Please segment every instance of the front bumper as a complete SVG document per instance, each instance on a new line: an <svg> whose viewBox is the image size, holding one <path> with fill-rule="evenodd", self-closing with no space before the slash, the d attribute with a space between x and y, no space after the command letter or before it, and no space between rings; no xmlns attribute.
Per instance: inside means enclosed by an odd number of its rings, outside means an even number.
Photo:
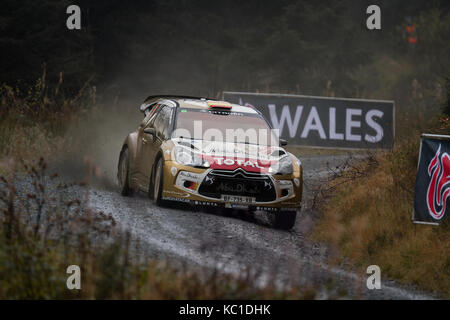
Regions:
<svg viewBox="0 0 450 320"><path fill-rule="evenodd" d="M172 161L165 161L163 189L162 195L163 200L188 203L194 205L202 205L235 208L251 208L258 210L276 211L281 210L297 210L301 205L303 184L301 168L290 175L277 175L249 173L241 169L231 171L196 168L181 165Z"/></svg>

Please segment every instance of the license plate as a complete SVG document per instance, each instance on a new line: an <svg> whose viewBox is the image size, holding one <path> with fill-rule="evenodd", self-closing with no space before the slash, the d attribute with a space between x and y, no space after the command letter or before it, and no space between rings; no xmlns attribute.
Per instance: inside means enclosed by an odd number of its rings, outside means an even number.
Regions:
<svg viewBox="0 0 450 320"><path fill-rule="evenodd" d="M256 198L254 197L250 197L231 195L222 195L221 198L224 202L235 203L254 203Z"/></svg>

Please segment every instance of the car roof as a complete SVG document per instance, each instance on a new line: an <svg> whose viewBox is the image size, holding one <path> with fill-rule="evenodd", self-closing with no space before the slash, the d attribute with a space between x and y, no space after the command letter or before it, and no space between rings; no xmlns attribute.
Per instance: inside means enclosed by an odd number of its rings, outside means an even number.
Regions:
<svg viewBox="0 0 450 320"><path fill-rule="evenodd" d="M185 96L174 96L168 95L164 96L162 95L160 96L151 96L147 98L144 102L146 104L150 104L161 101L165 100L169 100L175 102L180 108L184 108L203 109L207 110L211 109L213 104L222 105L224 104L232 107L226 109L233 112L247 113L254 114L259 114L259 112L253 108L220 100L212 99L208 98Z"/></svg>

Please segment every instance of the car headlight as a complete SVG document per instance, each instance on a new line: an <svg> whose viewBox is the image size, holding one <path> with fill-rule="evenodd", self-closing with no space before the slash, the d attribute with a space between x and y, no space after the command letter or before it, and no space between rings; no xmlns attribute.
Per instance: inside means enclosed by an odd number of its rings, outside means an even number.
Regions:
<svg viewBox="0 0 450 320"><path fill-rule="evenodd" d="M292 174L293 172L293 166L291 158L289 155L282 157L277 163L272 164L269 169L269 173L283 175Z"/></svg>
<svg viewBox="0 0 450 320"><path fill-rule="evenodd" d="M197 167L206 167L206 168L210 166L209 162L204 160L201 156L184 148L180 147L176 147L174 150L175 161L183 165Z"/></svg>

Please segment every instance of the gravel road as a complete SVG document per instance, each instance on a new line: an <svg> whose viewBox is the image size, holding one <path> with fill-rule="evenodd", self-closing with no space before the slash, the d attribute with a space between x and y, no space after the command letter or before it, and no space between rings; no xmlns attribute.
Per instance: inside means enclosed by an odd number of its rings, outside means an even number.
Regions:
<svg viewBox="0 0 450 320"><path fill-rule="evenodd" d="M367 290L365 275L357 275L341 267L333 266L327 264L330 251L327 247L308 240L308 236L315 219L308 200L314 195L314 188L329 175L329 169L341 165L349 157L344 155L301 157L304 168L304 204L292 231L282 231L271 228L264 213L256 212L254 216L248 216L245 212L233 211L210 212L205 209L185 208L159 208L144 194L138 194L132 197L122 197L114 187L105 188L101 187L91 188L89 196L90 207L112 214L121 227L130 231L149 255L163 256L171 260L181 261L186 265L218 269L223 272L238 274L250 266L260 283L271 280L281 287L299 284L317 290L319 299L334 298L389 299L427 299L433 297L410 287L399 286L394 282L382 278L382 288L378 290Z"/></svg>

